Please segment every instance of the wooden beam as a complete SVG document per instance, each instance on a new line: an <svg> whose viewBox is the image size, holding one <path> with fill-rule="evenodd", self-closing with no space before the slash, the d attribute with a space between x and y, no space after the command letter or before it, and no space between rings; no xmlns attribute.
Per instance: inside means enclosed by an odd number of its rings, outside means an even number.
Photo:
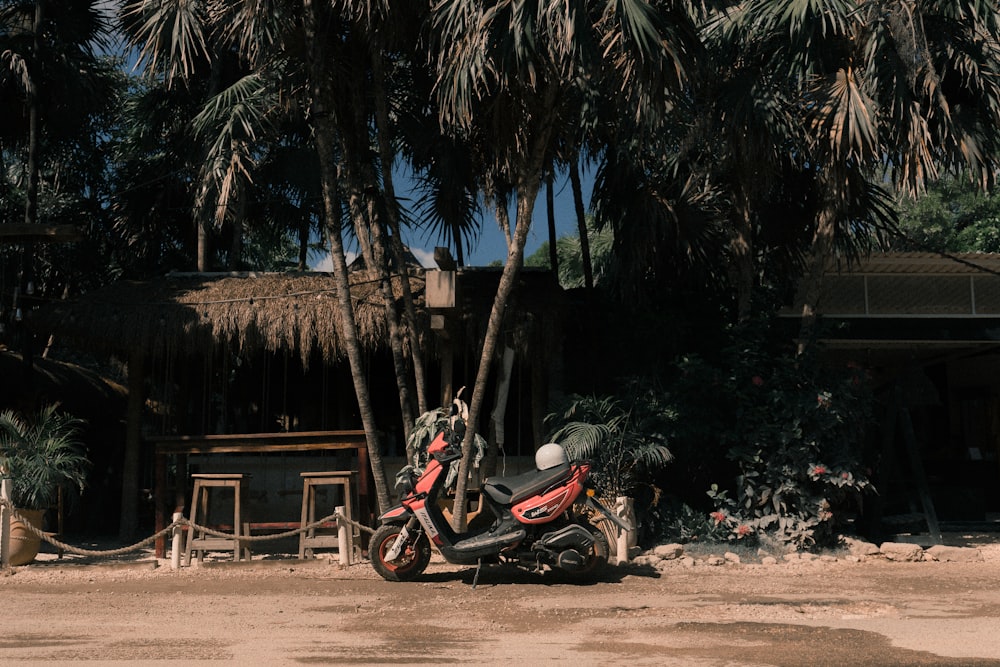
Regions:
<svg viewBox="0 0 1000 667"><path fill-rule="evenodd" d="M79 229L72 225L55 225L12 223L0 224L0 242L18 242L32 240L47 242L73 242L83 240L83 235Z"/></svg>

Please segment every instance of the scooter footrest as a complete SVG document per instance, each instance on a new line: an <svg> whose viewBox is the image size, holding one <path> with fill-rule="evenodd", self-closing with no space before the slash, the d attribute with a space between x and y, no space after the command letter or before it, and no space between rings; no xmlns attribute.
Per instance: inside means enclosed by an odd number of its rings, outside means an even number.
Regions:
<svg viewBox="0 0 1000 667"><path fill-rule="evenodd" d="M499 548L503 548L517 543L524 539L527 532L523 529L519 529L499 535L488 533L473 537L461 540L452 547L455 551L464 555L475 555L477 551L484 550L484 554L491 553Z"/></svg>

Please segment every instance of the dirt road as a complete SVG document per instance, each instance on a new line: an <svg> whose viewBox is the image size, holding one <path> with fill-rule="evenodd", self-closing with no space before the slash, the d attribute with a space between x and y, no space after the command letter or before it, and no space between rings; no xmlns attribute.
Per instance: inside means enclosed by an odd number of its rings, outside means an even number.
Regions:
<svg viewBox="0 0 1000 667"><path fill-rule="evenodd" d="M603 582L579 586L506 568L485 568L473 589L473 569L449 566L435 560L419 582L392 584L377 578L367 563L341 569L336 562L279 560L215 564L172 571L164 560L114 565L44 562L0 574L3 619L0 623L0 665L134 662L138 663L270 665L321 664L597 664L724 666L739 665L1000 665L1000 545L983 547L984 560L971 563L828 559L792 563L711 565L678 561L656 567L633 565L611 568Z"/></svg>

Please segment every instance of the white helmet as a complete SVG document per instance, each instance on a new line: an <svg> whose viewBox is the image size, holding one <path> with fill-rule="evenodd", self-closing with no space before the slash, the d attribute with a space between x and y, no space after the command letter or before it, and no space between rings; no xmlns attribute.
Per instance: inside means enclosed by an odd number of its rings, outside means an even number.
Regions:
<svg viewBox="0 0 1000 667"><path fill-rule="evenodd" d="M568 458L563 447L556 443L548 443L539 448L536 453L535 458L536 468L539 470L548 470L567 463Z"/></svg>

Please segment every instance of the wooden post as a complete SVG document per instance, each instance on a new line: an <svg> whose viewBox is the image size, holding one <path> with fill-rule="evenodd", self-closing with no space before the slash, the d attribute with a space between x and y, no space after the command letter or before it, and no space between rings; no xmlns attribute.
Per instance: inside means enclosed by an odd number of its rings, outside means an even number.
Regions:
<svg viewBox="0 0 1000 667"><path fill-rule="evenodd" d="M165 528L166 492L167 475L166 466L166 455L156 451L154 458L154 530L157 534ZM165 558L165 537L156 538L154 549L155 557L160 558Z"/></svg>
<svg viewBox="0 0 1000 667"><path fill-rule="evenodd" d="M172 532L171 557L171 569L176 570L180 568L180 559L182 544L182 531L180 525L175 525ZM183 518L183 514L179 511L172 514L172 522L175 524Z"/></svg>
<svg viewBox="0 0 1000 667"><path fill-rule="evenodd" d="M346 516L346 506L338 506L334 509L338 515L337 521L338 531L338 554L341 567L350 566L352 561L353 551L353 540L351 539L353 532L353 527L342 518Z"/></svg>
<svg viewBox="0 0 1000 667"><path fill-rule="evenodd" d="M6 503L0 505L0 569L5 570L10 567L10 531L11 513ZM11 497L11 482L10 478L4 477L0 479L0 497L5 501L9 502Z"/></svg>
<svg viewBox="0 0 1000 667"><path fill-rule="evenodd" d="M617 564L623 564L629 561L629 549L636 544L636 520L634 508L634 499L629 497L617 496L614 509L614 513L631 527L628 531L617 529L617 535L616 554Z"/></svg>

